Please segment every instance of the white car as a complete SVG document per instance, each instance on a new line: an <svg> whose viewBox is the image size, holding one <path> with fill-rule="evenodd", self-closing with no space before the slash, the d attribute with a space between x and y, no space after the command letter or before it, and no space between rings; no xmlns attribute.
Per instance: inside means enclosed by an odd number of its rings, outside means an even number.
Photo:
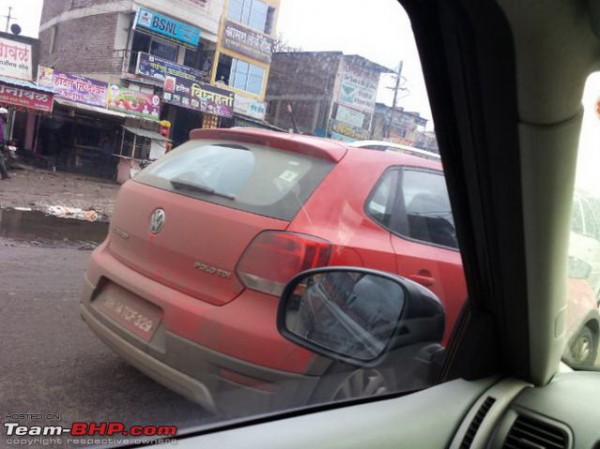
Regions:
<svg viewBox="0 0 600 449"><path fill-rule="evenodd" d="M366 140L364 141L356 141L349 143L349 146L360 148L383 151L393 151L416 156L424 157L428 159L440 161L440 156L439 154L405 145L386 141Z"/></svg>

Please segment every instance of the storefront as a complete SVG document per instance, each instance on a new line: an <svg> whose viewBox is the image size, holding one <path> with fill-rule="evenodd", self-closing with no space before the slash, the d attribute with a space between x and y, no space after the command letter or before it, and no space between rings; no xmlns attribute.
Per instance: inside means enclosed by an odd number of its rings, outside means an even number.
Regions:
<svg viewBox="0 0 600 449"><path fill-rule="evenodd" d="M241 94L237 94L235 99L234 108L234 116L223 126L234 127L245 127L267 129L277 131L287 131L265 121L266 111L266 103L248 97Z"/></svg>
<svg viewBox="0 0 600 449"><path fill-rule="evenodd" d="M165 79L163 98L163 102L168 105L168 112L165 118L173 123L172 138L175 145L179 145L189 139L189 131L198 128L215 128L224 127L221 120L233 118L233 113L235 94L225 89L204 83L188 76L176 75L167 75Z"/></svg>
<svg viewBox="0 0 600 449"><path fill-rule="evenodd" d="M111 155L118 146L120 127L125 121L127 115L59 98L55 100L55 107L53 115L44 119L40 126L38 143L37 147L39 154L47 160L49 165L59 170L74 171L103 176L111 177L114 172L115 161L111 160Z"/></svg>
<svg viewBox="0 0 600 449"><path fill-rule="evenodd" d="M53 105L54 91L34 84L27 81L0 76L0 106L9 110L8 121L5 126L4 132L6 140L11 140L20 148L33 148L38 135L37 134L39 119L52 113Z"/></svg>
<svg viewBox="0 0 600 449"><path fill-rule="evenodd" d="M118 183L123 183L135 175L142 168L140 164L143 161L152 161L158 159L167 152L171 140L166 137L153 131L146 129L129 126L123 126L122 129L120 146L116 157L119 161L118 163L116 179Z"/></svg>
<svg viewBox="0 0 600 449"><path fill-rule="evenodd" d="M205 82L210 79L215 47L202 42L200 29L189 24L147 8L140 7L134 19L131 49L132 54L128 70L138 78L134 81L143 83L144 78L149 85L160 86L163 105L161 112L161 119L172 123L170 136L175 146L179 145L188 140L190 131L199 128L213 128L222 127L222 120L233 117L234 94ZM163 21L168 27L158 27L156 20Z"/></svg>
<svg viewBox="0 0 600 449"><path fill-rule="evenodd" d="M52 86L56 92L56 105L54 114L43 122L40 129L39 153L58 169L81 172L107 177L115 177L124 134L123 126L157 133L159 129L158 121L160 116L161 104L160 97L151 89L146 90L103 81L58 71L47 67L40 67L38 81L39 85Z"/></svg>

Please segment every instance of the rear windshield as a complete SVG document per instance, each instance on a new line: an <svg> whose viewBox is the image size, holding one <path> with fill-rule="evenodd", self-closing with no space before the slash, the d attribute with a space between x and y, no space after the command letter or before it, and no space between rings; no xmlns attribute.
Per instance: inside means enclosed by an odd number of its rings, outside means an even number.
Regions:
<svg viewBox="0 0 600 449"><path fill-rule="evenodd" d="M268 147L219 141L206 141L192 140L182 145L141 172L135 177L134 181L205 201L257 214L288 221L292 220L313 192L333 167L334 163L311 157L288 152Z"/></svg>

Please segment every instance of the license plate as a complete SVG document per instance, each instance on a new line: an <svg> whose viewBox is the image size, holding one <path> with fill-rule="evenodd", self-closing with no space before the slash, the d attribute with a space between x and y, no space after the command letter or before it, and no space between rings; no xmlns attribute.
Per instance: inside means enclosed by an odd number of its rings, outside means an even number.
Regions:
<svg viewBox="0 0 600 449"><path fill-rule="evenodd" d="M126 329L147 341L151 339L162 318L162 312L160 308L116 285L112 284L108 284L94 302L94 307L106 316Z"/></svg>

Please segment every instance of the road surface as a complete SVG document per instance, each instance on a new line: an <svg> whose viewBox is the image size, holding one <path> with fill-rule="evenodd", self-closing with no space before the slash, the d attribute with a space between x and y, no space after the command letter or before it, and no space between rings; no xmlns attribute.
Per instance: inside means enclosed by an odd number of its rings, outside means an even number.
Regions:
<svg viewBox="0 0 600 449"><path fill-rule="evenodd" d="M78 307L82 278L90 251L64 247L52 247L8 240L0 238L0 397L0 447L16 448L24 445L8 445L5 423L18 422L25 425L59 425L69 426L74 422L98 422L111 421L124 422L127 426L142 424L173 425L184 428L214 421L213 417L201 408L154 382L123 361L96 338L79 317ZM40 442L25 447L54 447ZM73 447L64 443L58 447ZM41 413L45 418L37 419Z"/></svg>

